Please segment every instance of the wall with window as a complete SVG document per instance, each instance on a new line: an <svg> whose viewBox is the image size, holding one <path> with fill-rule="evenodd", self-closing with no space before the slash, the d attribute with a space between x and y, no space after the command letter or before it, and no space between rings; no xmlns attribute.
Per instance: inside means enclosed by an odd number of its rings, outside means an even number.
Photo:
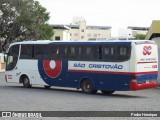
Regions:
<svg viewBox="0 0 160 120"><path fill-rule="evenodd" d="M78 41L83 40L81 41L95 40L99 38L111 38L111 29L86 29L86 26L84 25L82 25L82 27L75 29L71 29L69 30L71 37L70 36L72 42L73 41Z"/></svg>
<svg viewBox="0 0 160 120"><path fill-rule="evenodd" d="M70 34L68 30L64 31L63 32L63 39L62 40L66 41L70 41Z"/></svg>
<svg viewBox="0 0 160 120"><path fill-rule="evenodd" d="M54 29L54 34L52 38L52 40L58 41L62 41L65 40L66 41L70 41L70 35L69 30L57 29L55 31Z"/></svg>
<svg viewBox="0 0 160 120"><path fill-rule="evenodd" d="M88 29L87 32L87 36L89 41L90 39L93 40L91 39L96 40L98 38L111 38L111 29L106 30L108 29L105 30L99 29Z"/></svg>
<svg viewBox="0 0 160 120"><path fill-rule="evenodd" d="M71 29L69 30L70 34L70 40L73 41L78 41L79 39L79 29Z"/></svg>
<svg viewBox="0 0 160 120"><path fill-rule="evenodd" d="M87 39L86 30L87 32L86 25L86 21L84 20L85 21L80 21L79 24L79 40L85 41L89 39Z"/></svg>

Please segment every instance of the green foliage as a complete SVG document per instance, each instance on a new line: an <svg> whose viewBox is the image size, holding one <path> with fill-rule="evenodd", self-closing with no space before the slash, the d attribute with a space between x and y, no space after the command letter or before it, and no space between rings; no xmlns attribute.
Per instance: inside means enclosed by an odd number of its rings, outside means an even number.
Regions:
<svg viewBox="0 0 160 120"><path fill-rule="evenodd" d="M146 36L146 34L137 34L136 33L135 38L139 40L144 40Z"/></svg>
<svg viewBox="0 0 160 120"><path fill-rule="evenodd" d="M53 35L53 28L46 23L50 18L48 12L46 12L46 9L39 4L40 3L34 0L0 0L0 41L3 41L3 47L7 44L12 42L15 41L29 40L42 39L51 39L51 38Z"/></svg>

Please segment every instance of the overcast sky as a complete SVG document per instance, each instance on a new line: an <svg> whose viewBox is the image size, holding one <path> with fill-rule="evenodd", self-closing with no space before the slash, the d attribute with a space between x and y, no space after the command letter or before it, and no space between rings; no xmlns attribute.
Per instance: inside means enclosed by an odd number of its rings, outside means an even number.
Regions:
<svg viewBox="0 0 160 120"><path fill-rule="evenodd" d="M113 31L113 36L117 35L116 30L117 32L119 28L127 28L127 26L150 27L152 20L160 20L160 0L38 0L41 4L43 7L47 8L47 11L51 13L50 14L51 17L49 21L50 24L70 24L72 21L73 17L84 17L87 23L87 25L104 26L111 26Z"/></svg>

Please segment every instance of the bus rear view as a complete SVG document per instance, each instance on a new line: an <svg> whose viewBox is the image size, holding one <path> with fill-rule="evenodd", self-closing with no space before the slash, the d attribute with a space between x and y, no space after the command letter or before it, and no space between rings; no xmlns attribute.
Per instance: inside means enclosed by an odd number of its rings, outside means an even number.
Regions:
<svg viewBox="0 0 160 120"><path fill-rule="evenodd" d="M130 83L130 90L140 90L145 89L154 88L158 86L158 54L157 45L152 41L139 41L132 43L132 51L130 64L130 68L132 76L132 79Z"/></svg>

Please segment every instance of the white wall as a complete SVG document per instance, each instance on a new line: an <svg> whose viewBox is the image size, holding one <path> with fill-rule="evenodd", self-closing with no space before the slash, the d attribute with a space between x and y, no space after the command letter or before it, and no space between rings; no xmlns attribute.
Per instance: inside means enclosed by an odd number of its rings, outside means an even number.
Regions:
<svg viewBox="0 0 160 120"><path fill-rule="evenodd" d="M60 41L70 41L70 35L69 30L57 29L54 30L54 36L53 34L52 40L55 40L55 37L58 36L60 37Z"/></svg>
<svg viewBox="0 0 160 120"><path fill-rule="evenodd" d="M4 54L0 53L0 72L4 72L5 70L5 65L4 58Z"/></svg>

